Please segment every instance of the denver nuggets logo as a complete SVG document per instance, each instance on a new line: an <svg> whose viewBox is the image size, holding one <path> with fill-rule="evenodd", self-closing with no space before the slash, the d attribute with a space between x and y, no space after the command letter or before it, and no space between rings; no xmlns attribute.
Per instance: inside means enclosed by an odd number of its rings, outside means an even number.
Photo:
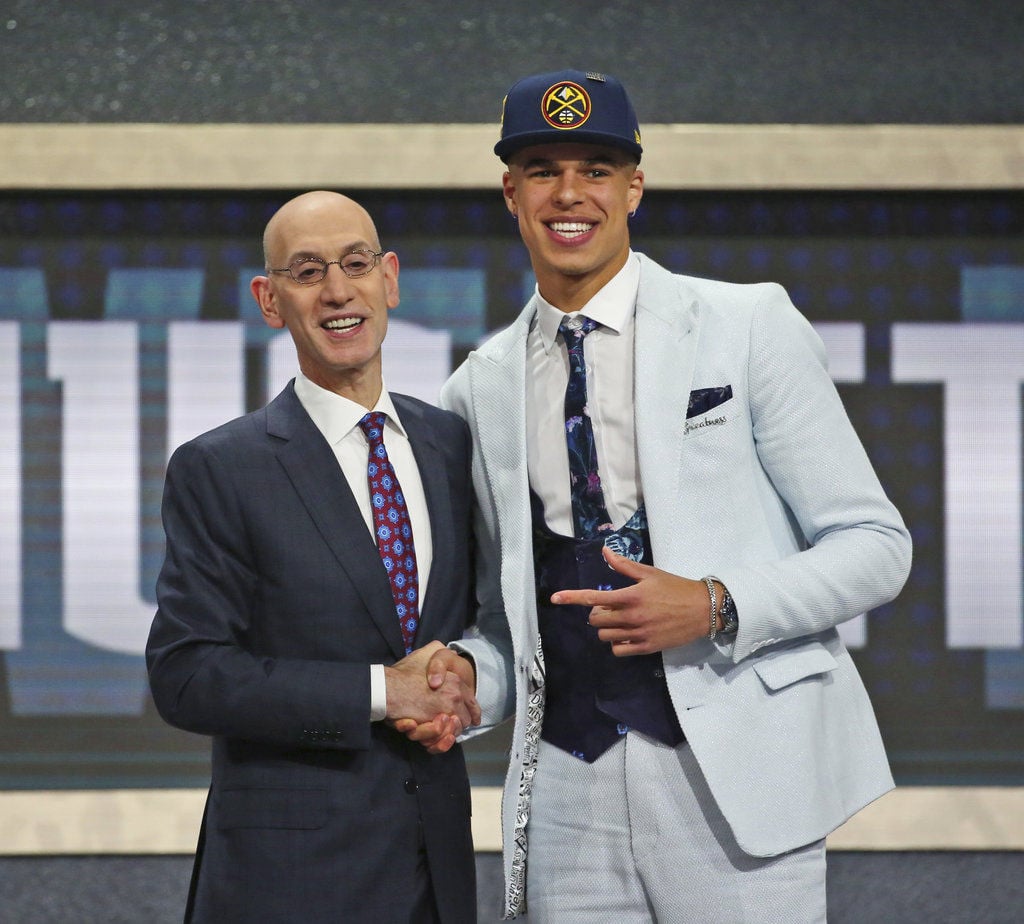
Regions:
<svg viewBox="0 0 1024 924"><path fill-rule="evenodd" d="M542 112L548 124L557 129L576 129L588 119L591 111L590 97L582 87L572 82L561 82L547 89L543 97Z"/></svg>

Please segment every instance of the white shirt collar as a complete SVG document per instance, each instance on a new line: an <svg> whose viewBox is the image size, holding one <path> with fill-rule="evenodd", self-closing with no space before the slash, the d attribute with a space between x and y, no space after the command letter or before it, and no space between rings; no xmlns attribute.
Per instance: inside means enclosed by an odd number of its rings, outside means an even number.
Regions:
<svg viewBox="0 0 1024 924"><path fill-rule="evenodd" d="M368 411L364 406L311 382L300 370L295 377L295 393L318 428L332 446L349 434ZM382 383L381 394L372 410L386 414L390 425L407 438L405 432L386 386Z"/></svg>
<svg viewBox="0 0 1024 924"><path fill-rule="evenodd" d="M640 263L634 252L630 251L627 261L617 274L577 312L566 313L551 304L536 290L537 312L537 322L545 352L550 352L558 334L559 326L564 318L581 314L620 334L626 327L634 312L640 277Z"/></svg>

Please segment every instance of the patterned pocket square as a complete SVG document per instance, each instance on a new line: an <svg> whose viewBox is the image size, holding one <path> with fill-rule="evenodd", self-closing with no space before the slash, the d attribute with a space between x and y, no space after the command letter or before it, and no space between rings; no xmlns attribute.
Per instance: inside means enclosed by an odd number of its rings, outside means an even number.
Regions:
<svg viewBox="0 0 1024 924"><path fill-rule="evenodd" d="M732 385L717 387L697 389L690 392L687 414L687 420L701 415L733 398Z"/></svg>

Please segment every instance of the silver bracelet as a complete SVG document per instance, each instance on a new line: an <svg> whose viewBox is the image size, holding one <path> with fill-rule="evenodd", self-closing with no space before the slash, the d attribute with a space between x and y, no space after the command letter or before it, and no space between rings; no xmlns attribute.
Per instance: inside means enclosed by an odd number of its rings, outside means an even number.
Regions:
<svg viewBox="0 0 1024 924"><path fill-rule="evenodd" d="M717 596L713 581L711 577L705 576L703 580L708 590L710 601L710 625L707 637L708 641L715 641L717 633Z"/></svg>

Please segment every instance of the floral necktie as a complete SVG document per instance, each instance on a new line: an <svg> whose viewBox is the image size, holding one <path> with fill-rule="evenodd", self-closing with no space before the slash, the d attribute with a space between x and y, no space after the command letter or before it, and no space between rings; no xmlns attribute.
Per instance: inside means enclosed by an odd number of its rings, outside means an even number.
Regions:
<svg viewBox="0 0 1024 924"><path fill-rule="evenodd" d="M564 318L559 328L567 348L569 361L569 374L564 403L566 436L570 476L570 486L575 538L592 538L600 532L611 530L611 523L606 507L599 474L593 429L587 405L587 385L583 346L585 337L600 325L589 318L578 316Z"/></svg>

